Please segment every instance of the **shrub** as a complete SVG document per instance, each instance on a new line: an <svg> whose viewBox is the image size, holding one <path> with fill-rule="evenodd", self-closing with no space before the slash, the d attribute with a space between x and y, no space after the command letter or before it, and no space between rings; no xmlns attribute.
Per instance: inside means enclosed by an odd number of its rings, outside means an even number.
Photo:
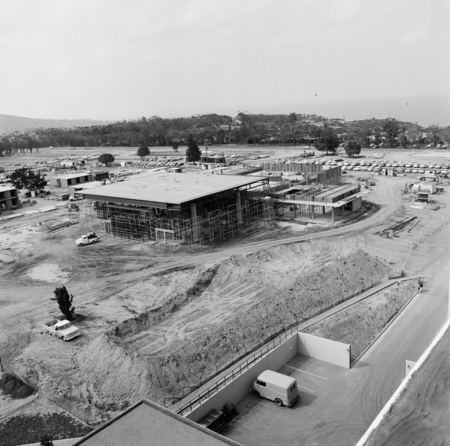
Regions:
<svg viewBox="0 0 450 446"><path fill-rule="evenodd" d="M5 395L10 395L14 399L21 399L30 396L34 391L27 385L13 374L11 373L5 373L0 380L0 388Z"/></svg>

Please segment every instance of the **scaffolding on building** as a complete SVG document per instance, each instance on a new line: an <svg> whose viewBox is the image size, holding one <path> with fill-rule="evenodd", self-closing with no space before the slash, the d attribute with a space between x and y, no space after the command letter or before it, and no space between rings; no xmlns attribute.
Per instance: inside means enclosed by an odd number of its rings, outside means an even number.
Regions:
<svg viewBox="0 0 450 446"><path fill-rule="evenodd" d="M159 217L152 216L148 210L136 208L128 208L126 212L120 207L103 202L95 202L95 208L90 207L79 213L78 217L83 228L101 228L106 233L116 237L129 239L144 242L152 241L164 243L175 243L188 244L196 243L207 245L237 235L239 231L255 222L267 218L269 212L265 203L250 199L244 199L241 204L239 213L237 204L234 204L208 212L206 216L193 218Z"/></svg>

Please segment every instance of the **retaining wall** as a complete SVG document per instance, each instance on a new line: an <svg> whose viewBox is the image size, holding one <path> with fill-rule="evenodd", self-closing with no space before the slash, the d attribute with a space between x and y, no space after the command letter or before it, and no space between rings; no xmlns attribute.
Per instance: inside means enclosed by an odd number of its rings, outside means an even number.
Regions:
<svg viewBox="0 0 450 446"><path fill-rule="evenodd" d="M245 371L191 412L185 416L191 420L197 422L207 415L211 410L216 409L220 410L228 402L235 405L247 395L250 389L252 384L259 374L266 370L270 370L277 371L294 357L299 354L350 369L350 346L345 344L303 333L296 333L289 338Z"/></svg>
<svg viewBox="0 0 450 446"><path fill-rule="evenodd" d="M236 405L241 400L247 395L252 384L259 374L266 370L271 370L275 371L279 369L291 359L298 354L298 334L297 332L283 343L265 356L251 367L236 378L206 401L200 406L196 408L185 417L191 420L197 422L209 413L213 409L220 409L228 402Z"/></svg>
<svg viewBox="0 0 450 446"><path fill-rule="evenodd" d="M349 345L304 333L298 333L299 340L298 341L298 353L302 355L333 364L350 369L350 360L351 346Z"/></svg>

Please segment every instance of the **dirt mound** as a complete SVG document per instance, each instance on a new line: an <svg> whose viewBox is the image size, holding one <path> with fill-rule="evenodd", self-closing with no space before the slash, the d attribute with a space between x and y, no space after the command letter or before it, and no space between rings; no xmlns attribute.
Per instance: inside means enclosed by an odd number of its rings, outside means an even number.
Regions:
<svg viewBox="0 0 450 446"><path fill-rule="evenodd" d="M376 337L397 313L400 311L416 290L416 282L406 282L399 285L394 286L370 298L348 308L305 330L305 332L336 341L345 343L351 345L351 361L353 362Z"/></svg>
<svg viewBox="0 0 450 446"><path fill-rule="evenodd" d="M117 342L122 339L126 339L128 335L133 335L149 328L163 321L173 314L177 312L181 307L185 306L194 299L200 296L211 283L217 272L218 264L200 273L196 279L193 285L188 288L184 293L179 293L169 297L163 304L159 306L141 314L118 325L111 331L107 332L107 335Z"/></svg>
<svg viewBox="0 0 450 446"><path fill-rule="evenodd" d="M131 403L144 396L163 404L168 398L181 397L188 386L194 386L250 349L263 342L270 335L286 326L309 317L313 313L337 303L388 279L390 270L388 265L359 250L351 250L339 244L299 244L262 251L246 256L234 256L200 274L185 293L172 296L160 307L125 321L90 343L77 359L84 376L94 385L95 391L101 398L105 408L112 408L116 402L126 400ZM217 318L217 310L224 302L231 304L224 308L223 318Z"/></svg>
<svg viewBox="0 0 450 446"><path fill-rule="evenodd" d="M5 373L0 379L0 388L5 395L9 395L15 399L21 399L25 398L29 396L33 393L33 389L32 389L21 380L13 374L9 373Z"/></svg>
<svg viewBox="0 0 450 446"><path fill-rule="evenodd" d="M293 323L309 318L310 314L353 296L387 279L389 275L389 266L358 250L323 266L316 271L301 275L285 284L281 281L275 282L277 291L262 298L247 311L238 314L233 318L217 326L207 326L192 339L186 340L178 345L178 349L165 357L165 366L155 371L161 377L158 381L164 384L164 393L174 395L180 392L180 386L191 385L226 365L239 355L260 344L270 335ZM268 277L273 281L277 279Z"/></svg>
<svg viewBox="0 0 450 446"><path fill-rule="evenodd" d="M101 401L92 401L99 410L117 410L118 401L122 405L126 402L134 403L140 398L147 396L152 386L152 380L147 371L147 365L144 359L137 354L128 351L118 346L105 335L101 335L92 341L87 346L77 357L81 378L92 384L95 394L101 396Z"/></svg>

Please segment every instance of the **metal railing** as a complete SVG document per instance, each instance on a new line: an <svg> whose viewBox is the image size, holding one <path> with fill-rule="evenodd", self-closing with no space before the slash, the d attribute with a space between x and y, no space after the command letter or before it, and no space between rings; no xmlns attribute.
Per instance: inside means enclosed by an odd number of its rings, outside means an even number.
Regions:
<svg viewBox="0 0 450 446"><path fill-rule="evenodd" d="M193 411L197 407L198 407L205 401L222 389L270 352L287 340L291 336L298 332L298 323L296 322L287 327L284 328L281 334L261 347L258 351L232 369L212 385L193 398L185 405L176 411L176 413L182 416Z"/></svg>

